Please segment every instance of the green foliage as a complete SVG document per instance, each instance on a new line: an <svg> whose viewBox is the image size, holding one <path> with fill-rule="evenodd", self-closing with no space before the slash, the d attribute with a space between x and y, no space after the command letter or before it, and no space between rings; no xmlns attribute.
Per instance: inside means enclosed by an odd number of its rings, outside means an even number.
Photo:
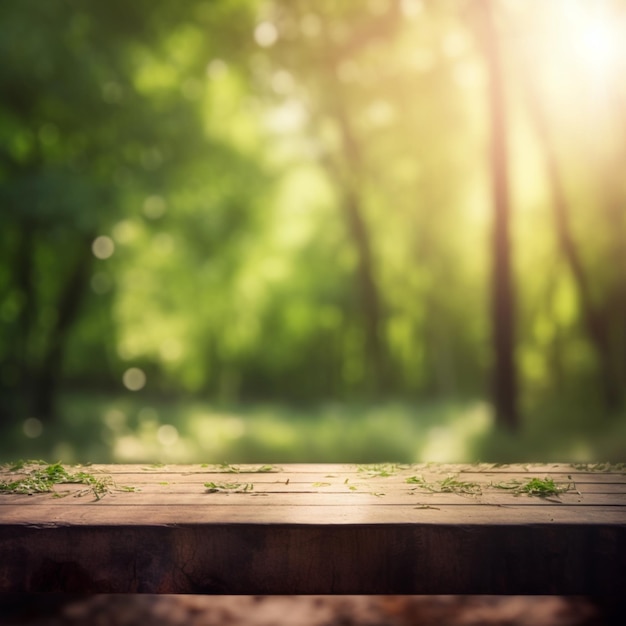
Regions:
<svg viewBox="0 0 626 626"><path fill-rule="evenodd" d="M526 422L514 442L498 431L488 437L488 410L470 411L476 398L487 399L492 356L487 300L490 270L485 250L491 227L485 163L485 62L472 3L362 2L151 0L69 3L26 0L0 6L0 206L0 412L7 443L45 447L20 431L30 418L56 431L57 442L72 439L59 402L60 392L126 393L143 406L169 398L239 407L269 401L281 407L321 406L332 401L370 408L341 411L334 418L322 407L301 420L302 409L281 408L271 421L261 409L245 423L251 437L207 450L186 433L206 432L184 409L168 418L198 456L237 449L236 462L273 450L280 459L336 457L339 446L324 452L338 436L350 460L411 461L420 456L556 456L588 459L602 449L613 459L625 455L618 419L626 369L624 197L618 110L578 96L597 92L595 81L611 73L586 71L584 58L572 63L551 31L559 10L499 4L503 70L509 83L513 255L518 287L516 350ZM156 420L110 428L89 443L89 451L106 457L118 441L155 440ZM572 242L565 247L554 211L555 191L545 157L555 152ZM529 66L550 133L537 133L527 108L523 66ZM75 430L102 423L102 414L86 405ZM145 386L132 390L123 379L131 367L144 373ZM374 403L397 399L407 408L383 414ZM136 448L145 461L163 454L157 444ZM585 8L578 2L570 25L582 29ZM606 80L606 104L618 95ZM98 237L106 237L104 252L93 249ZM451 422L461 434L448 437Z"/></svg>
<svg viewBox="0 0 626 626"><path fill-rule="evenodd" d="M619 423L613 426L587 426L582 415L567 428L560 413L537 412L527 427L514 436L494 430L488 406L479 402L383 403L329 403L304 406L272 403L232 404L228 405L135 393L112 396L86 393L63 395L59 421L49 424L38 424L35 438L30 432L31 425L28 420L5 432L0 449L0 462L8 462L16 457L62 458L72 463L103 462L142 463L145 471L158 472L164 463L201 463L212 470L260 469L270 461L275 464L294 462L354 463L362 465L374 474L382 472L393 473L407 463L436 461L441 462L582 462L590 466L586 459L609 459L618 464L623 456L624 427ZM219 466L223 459L229 459L229 465Z"/></svg>

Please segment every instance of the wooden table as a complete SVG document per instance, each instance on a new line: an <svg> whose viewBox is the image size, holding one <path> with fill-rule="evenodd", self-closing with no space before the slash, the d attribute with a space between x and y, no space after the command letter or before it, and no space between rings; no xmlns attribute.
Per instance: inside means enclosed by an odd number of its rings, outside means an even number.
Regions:
<svg viewBox="0 0 626 626"><path fill-rule="evenodd" d="M68 497L58 498L49 493L30 495L0 494L0 592L117 592L249 594L606 594L626 591L626 472L581 466L559 465L297 465L279 467L179 465L174 466L96 465L84 468L96 476L111 477L115 485L98 501L80 485L59 485L55 489ZM518 493L534 478L552 479L563 493L545 498ZM14 478L1 470L0 482Z"/></svg>

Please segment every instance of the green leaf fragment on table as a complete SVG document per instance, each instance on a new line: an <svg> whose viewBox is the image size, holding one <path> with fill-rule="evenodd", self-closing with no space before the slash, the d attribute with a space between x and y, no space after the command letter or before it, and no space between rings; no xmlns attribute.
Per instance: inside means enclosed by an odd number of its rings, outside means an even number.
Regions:
<svg viewBox="0 0 626 626"><path fill-rule="evenodd" d="M571 467L579 471L608 473L613 472L622 473L626 472L626 463L618 463L601 462L597 463L572 463Z"/></svg>
<svg viewBox="0 0 626 626"><path fill-rule="evenodd" d="M574 489L572 483L564 484L559 484L550 478L540 478L534 477L525 481L513 480L497 483L492 483L492 486L498 489L510 490L515 495L525 495L537 497L550 497L556 496Z"/></svg>
<svg viewBox="0 0 626 626"><path fill-rule="evenodd" d="M412 484L417 484L421 485L425 483L424 479L420 476L412 476L407 478L406 479L405 483Z"/></svg>
<svg viewBox="0 0 626 626"><path fill-rule="evenodd" d="M217 466L219 469L219 471L229 473L240 473L240 469L238 466L226 463L221 463Z"/></svg>
<svg viewBox="0 0 626 626"><path fill-rule="evenodd" d="M440 482L440 491L446 493L457 493L478 495L482 493L482 487L477 482L460 481L453 477L448 477Z"/></svg>
<svg viewBox="0 0 626 626"><path fill-rule="evenodd" d="M244 493L252 491L255 486L251 483L225 483L208 482L204 483L208 493Z"/></svg>
<svg viewBox="0 0 626 626"><path fill-rule="evenodd" d="M272 465L262 465L262 466L252 471L255 473L269 473L280 472L281 470L282 469Z"/></svg>
<svg viewBox="0 0 626 626"><path fill-rule="evenodd" d="M66 495L55 491L54 486L62 484L82 484L87 488L72 494L77 497L90 493L98 500L114 489L118 489L110 476L97 475L83 471L70 471L60 462L49 464L42 461L20 461L7 466L9 474L16 473L20 476L14 480L0 481L0 493L29 495L54 492L54 497L62 497Z"/></svg>
<svg viewBox="0 0 626 626"><path fill-rule="evenodd" d="M257 467L249 469L241 468L240 466L227 463L221 463L216 466L219 472L228 473L276 473L282 471L279 467L267 464ZM206 464L201 467L208 467Z"/></svg>
<svg viewBox="0 0 626 626"><path fill-rule="evenodd" d="M411 476L406 479L405 483L417 485L428 491L435 493L451 493L471 495L478 495L482 494L482 486L478 483L458 480L458 478L453 476L449 476L440 481L428 482L420 476Z"/></svg>
<svg viewBox="0 0 626 626"><path fill-rule="evenodd" d="M166 465L162 463L154 463L147 466L140 468L144 471L156 471L160 469L162 469L166 467Z"/></svg>
<svg viewBox="0 0 626 626"><path fill-rule="evenodd" d="M394 463L382 463L378 464L357 465L357 472L364 474L369 478L382 477L384 478L393 476L397 474L399 470L406 466Z"/></svg>

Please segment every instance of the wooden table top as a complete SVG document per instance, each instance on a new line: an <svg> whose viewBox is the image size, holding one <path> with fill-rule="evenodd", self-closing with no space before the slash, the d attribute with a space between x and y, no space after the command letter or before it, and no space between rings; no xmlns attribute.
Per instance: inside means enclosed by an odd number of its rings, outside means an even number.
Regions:
<svg viewBox="0 0 626 626"><path fill-rule="evenodd" d="M55 485L55 494L0 494L0 590L77 590L233 593L585 593L626 588L626 472L622 467L602 465L503 465L387 464L365 465L316 464L260 465L94 465L69 471L85 471L107 483L107 492L98 500L84 484ZM10 482L20 475L5 469L0 472L0 482ZM528 494L552 484L557 492L543 496ZM55 569L66 574L53 576Z"/></svg>

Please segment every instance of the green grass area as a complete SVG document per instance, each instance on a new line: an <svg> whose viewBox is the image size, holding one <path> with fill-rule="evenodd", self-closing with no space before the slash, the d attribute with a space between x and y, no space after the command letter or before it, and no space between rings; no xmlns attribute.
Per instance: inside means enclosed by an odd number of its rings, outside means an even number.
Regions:
<svg viewBox="0 0 626 626"><path fill-rule="evenodd" d="M0 463L20 458L42 458L73 463L104 462L173 463L231 463L341 462L362 464L386 463L494 461L498 462L559 461L588 463L598 461L623 461L626 454L626 425L623 420L594 426L592 419L586 422L572 412L569 423L566 416L537 411L527 418L523 429L514 436L495 431L488 404L480 402L443 402L424 404L393 402L374 404L351 404L327 403L309 407L266 404L226 406L197 401L167 402L140 395L106 396L72 394L64 397L61 407L62 418L51 424L27 420L4 432L0 440Z"/></svg>

